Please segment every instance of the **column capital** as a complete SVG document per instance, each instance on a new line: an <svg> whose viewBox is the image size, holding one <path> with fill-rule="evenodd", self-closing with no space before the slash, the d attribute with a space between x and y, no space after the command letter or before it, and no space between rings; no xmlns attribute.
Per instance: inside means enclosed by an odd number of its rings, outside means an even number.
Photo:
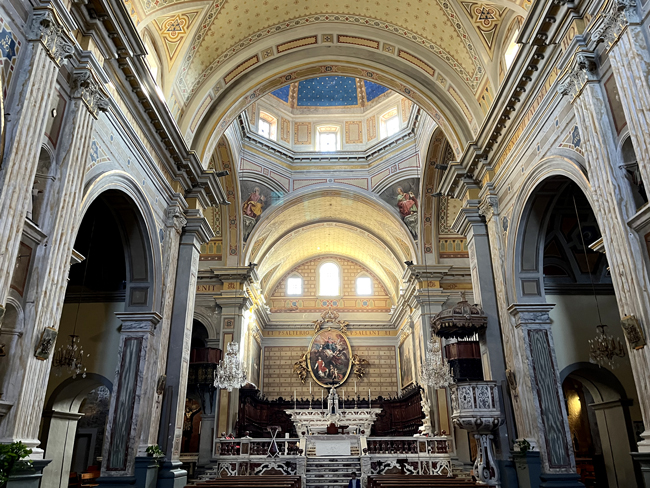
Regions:
<svg viewBox="0 0 650 488"><path fill-rule="evenodd" d="M152 334L162 317L158 312L116 312L115 315L122 323L121 332L143 332Z"/></svg>
<svg viewBox="0 0 650 488"><path fill-rule="evenodd" d="M99 111L107 111L109 107L108 96L101 87L101 85L92 71L88 69L84 69L75 72L73 76L72 85L72 97L81 99L93 117L97 118Z"/></svg>
<svg viewBox="0 0 650 488"><path fill-rule="evenodd" d="M611 47L618 39L630 22L638 22L639 19L636 7L636 0L612 0L596 22L591 37L598 42L605 42Z"/></svg>
<svg viewBox="0 0 650 488"><path fill-rule="evenodd" d="M452 225L452 229L457 233L466 237L468 237L475 226L480 225L485 227L485 222L484 217L480 210L480 200L476 199L465 201L465 205L461 208Z"/></svg>
<svg viewBox="0 0 650 488"><path fill-rule="evenodd" d="M550 327L551 321L549 313L555 306L555 304L543 303L516 303L508 306L508 312L515 318L515 327L533 328Z"/></svg>
<svg viewBox="0 0 650 488"><path fill-rule="evenodd" d="M57 418L67 420L77 421L86 415L84 413L60 411L56 410L43 411L42 416L46 418Z"/></svg>
<svg viewBox="0 0 650 488"><path fill-rule="evenodd" d="M28 31L28 38L32 41L40 41L47 51L49 55L59 67L63 64L74 55L74 45L72 40L62 25L62 23L52 9L35 9L32 14L30 25Z"/></svg>
<svg viewBox="0 0 650 488"><path fill-rule="evenodd" d="M499 214L499 201L498 196L491 183L487 183L483 188L481 192L481 201L479 205L479 213L485 217L486 222L490 222L494 216Z"/></svg>
<svg viewBox="0 0 650 488"><path fill-rule="evenodd" d="M187 222L183 209L179 202L175 201L169 206L168 206L165 212L165 224L167 228L174 228L176 232L180 235Z"/></svg>
<svg viewBox="0 0 650 488"><path fill-rule="evenodd" d="M597 79L598 75L596 56L594 52L579 48L568 63L562 76L562 80L558 86L558 92L562 95L568 95L572 97L572 101L579 97L583 89L589 81L593 81Z"/></svg>
<svg viewBox="0 0 650 488"><path fill-rule="evenodd" d="M201 210L197 209L189 209L185 212L186 220L184 228L184 234L190 234L199 241L199 245L204 244L214 237L214 233L207 220L203 215Z"/></svg>

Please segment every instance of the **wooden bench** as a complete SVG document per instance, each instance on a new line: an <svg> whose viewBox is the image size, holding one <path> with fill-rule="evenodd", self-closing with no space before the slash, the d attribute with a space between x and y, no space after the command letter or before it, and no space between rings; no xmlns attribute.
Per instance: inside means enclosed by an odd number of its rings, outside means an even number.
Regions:
<svg viewBox="0 0 650 488"><path fill-rule="evenodd" d="M100 477L100 471L91 471L89 472L81 473L80 478L80 484L81 488L86 488L97 487L99 483L96 483L96 479Z"/></svg>
<svg viewBox="0 0 650 488"><path fill-rule="evenodd" d="M301 488L301 476L275 475L261 475L259 476L233 476L213 479L205 481L199 482L195 485L189 485L184 488L240 487L249 487L253 488L257 487L272 488Z"/></svg>
<svg viewBox="0 0 650 488"><path fill-rule="evenodd" d="M412 488L430 487L441 488L465 488L477 486L475 482L456 478L449 478L445 476L427 475L414 475L392 474L374 475L368 477L368 488Z"/></svg>

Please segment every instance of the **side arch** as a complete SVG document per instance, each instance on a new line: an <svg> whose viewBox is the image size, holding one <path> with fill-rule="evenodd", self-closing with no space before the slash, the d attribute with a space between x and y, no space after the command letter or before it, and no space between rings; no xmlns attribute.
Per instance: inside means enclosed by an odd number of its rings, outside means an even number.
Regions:
<svg viewBox="0 0 650 488"><path fill-rule="evenodd" d="M583 193L593 210L594 204L590 183L587 178L585 169L575 160L553 156L539 162L526 178L514 203L507 239L506 259L507 275L514 277L507 287L509 303L518 303L545 302L542 262L543 246L540 246L540 239L543 241L546 222L541 222L533 213L540 212L550 204L550 199L540 200L537 194L544 185L556 177L563 177L577 185Z"/></svg>
<svg viewBox="0 0 650 488"><path fill-rule="evenodd" d="M82 221L91 204L98 198L106 199L117 220L121 230L127 267L127 298L124 310L142 311L147 310L161 311L162 305L162 230L158 230L153 210L147 197L133 178L125 172L114 170L99 175L87 184L82 202L82 210L73 230L77 234Z"/></svg>

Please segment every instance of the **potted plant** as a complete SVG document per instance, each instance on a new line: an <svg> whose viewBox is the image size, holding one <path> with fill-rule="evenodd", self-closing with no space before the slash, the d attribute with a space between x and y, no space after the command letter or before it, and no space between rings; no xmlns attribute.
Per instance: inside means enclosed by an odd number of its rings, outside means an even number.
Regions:
<svg viewBox="0 0 650 488"><path fill-rule="evenodd" d="M540 461L539 452L534 450L534 446L526 439L521 439L514 442L514 448L513 457L516 469L519 486L521 488L538 488L540 481L541 468Z"/></svg>
<svg viewBox="0 0 650 488"><path fill-rule="evenodd" d="M32 460L26 459L33 452L20 441L9 444L0 444L0 487L5 487L9 482L11 476L28 471L32 471Z"/></svg>
<svg viewBox="0 0 650 488"><path fill-rule="evenodd" d="M146 448L146 452L149 457L154 457L158 462L161 458L165 457L165 453L162 450L159 445L155 444L157 445L151 445Z"/></svg>

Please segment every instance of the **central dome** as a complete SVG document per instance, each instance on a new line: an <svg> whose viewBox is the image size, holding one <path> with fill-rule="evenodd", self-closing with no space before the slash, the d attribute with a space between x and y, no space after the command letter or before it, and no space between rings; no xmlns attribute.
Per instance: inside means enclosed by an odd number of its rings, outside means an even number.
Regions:
<svg viewBox="0 0 650 488"><path fill-rule="evenodd" d="M325 76L309 79L285 86L272 92L273 96L283 102L300 108L335 107L362 107L366 104L391 91L384 86L365 80L350 77L338 76Z"/></svg>

